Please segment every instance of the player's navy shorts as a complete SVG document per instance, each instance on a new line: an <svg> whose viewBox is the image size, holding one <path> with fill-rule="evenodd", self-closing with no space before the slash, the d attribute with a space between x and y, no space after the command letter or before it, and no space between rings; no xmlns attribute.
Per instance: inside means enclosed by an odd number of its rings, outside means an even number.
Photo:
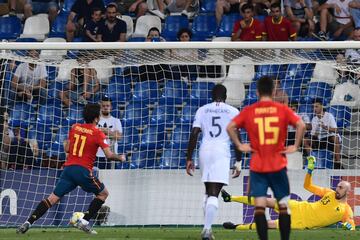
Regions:
<svg viewBox="0 0 360 240"><path fill-rule="evenodd" d="M277 172L269 173L262 173L250 171L250 196L255 197L266 197L268 188L269 187L271 188L274 194L275 198L279 201L284 197L289 196L290 194L289 182L287 174L287 169L285 168Z"/></svg>
<svg viewBox="0 0 360 240"><path fill-rule="evenodd" d="M98 177L93 176L92 172L81 166L74 165L70 166L66 166L64 169L56 186L54 192L55 195L61 198L61 197L75 189L79 185L84 191L89 193L93 193L97 195L102 191L103 191L105 187L103 183L99 181Z"/></svg>

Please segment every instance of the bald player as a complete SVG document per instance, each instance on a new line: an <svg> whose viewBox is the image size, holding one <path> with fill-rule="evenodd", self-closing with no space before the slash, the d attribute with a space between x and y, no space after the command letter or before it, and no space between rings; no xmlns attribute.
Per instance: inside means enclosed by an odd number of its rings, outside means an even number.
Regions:
<svg viewBox="0 0 360 240"><path fill-rule="evenodd" d="M312 229L324 227L334 224L341 221L345 229L350 230L355 230L355 224L353 218L353 211L346 201L352 185L346 181L339 182L335 190L330 189L317 186L312 184L312 173L315 163L315 158L311 156L308 159L308 172L305 177L304 184L304 188L317 196L321 197L321 199L315 202L289 200L289 207L291 211L291 229ZM222 196L225 202L238 202L250 205L254 205L254 198L248 199L248 196L232 196L223 190L222 192ZM240 224L236 225L230 222L223 223L224 228L241 230L254 229L256 227L255 223L247 224ZM274 198L267 198L267 207L274 208L278 213L278 207ZM278 220L268 220L268 228L279 228Z"/></svg>

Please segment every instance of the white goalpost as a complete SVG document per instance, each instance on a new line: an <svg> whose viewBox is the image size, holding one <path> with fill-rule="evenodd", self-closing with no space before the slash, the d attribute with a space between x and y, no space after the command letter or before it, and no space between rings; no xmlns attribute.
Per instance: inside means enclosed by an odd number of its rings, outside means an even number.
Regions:
<svg viewBox="0 0 360 240"><path fill-rule="evenodd" d="M360 176L358 171L360 167L359 148L360 116L360 64L359 43L354 41L339 42L190 42L186 44L178 42L144 43L20 43L0 42L0 85L2 117L1 121L0 190L0 226L13 227L25 221L38 202L51 193L62 171L62 165L66 158L63 143L72 124L82 121L82 109L85 103L98 103L105 96L112 100L112 115L122 121L123 134L116 147L117 152L125 154L127 161L123 163L107 162L96 162L94 171L109 189L110 195L105 204L110 210L107 225L199 225L203 223L202 200L204 188L197 168L194 178L185 174L186 151L195 111L201 106L211 101L211 89L219 82L227 87L227 103L240 109L257 101L256 81L265 74L279 80L279 89L286 93L289 103L302 117L307 116L309 120L314 116L313 103L320 100L327 111L334 115L338 130L340 153L330 148L331 142L324 142L322 149L312 149L311 154L317 157L317 168L314 172L314 182L320 186L335 187L338 181L345 178L353 185L349 203L354 211L356 223L360 225ZM67 226L72 212L85 211L93 197L78 188L66 196L35 224L39 226ZM315 199L302 188L306 162L303 149L289 157L289 173L292 197L304 200ZM253 221L253 208L220 201L220 209L216 224L228 221L244 223ZM243 170L239 179L232 179L226 189L237 196L247 194L249 155L241 154ZM240 132L242 141L248 141L246 132ZM232 149L232 158L230 169L236 160L236 154ZM343 169L334 169L334 162L340 162ZM198 168L198 155L196 150L193 157ZM294 138L289 128L289 142Z"/></svg>

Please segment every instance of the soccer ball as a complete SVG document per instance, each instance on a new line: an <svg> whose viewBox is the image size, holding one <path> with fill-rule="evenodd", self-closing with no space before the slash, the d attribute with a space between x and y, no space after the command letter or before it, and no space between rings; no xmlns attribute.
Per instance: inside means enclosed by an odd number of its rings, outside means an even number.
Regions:
<svg viewBox="0 0 360 240"><path fill-rule="evenodd" d="M84 217L84 213L82 212L74 212L72 215L71 219L70 217L70 224L76 226L79 219L82 219Z"/></svg>

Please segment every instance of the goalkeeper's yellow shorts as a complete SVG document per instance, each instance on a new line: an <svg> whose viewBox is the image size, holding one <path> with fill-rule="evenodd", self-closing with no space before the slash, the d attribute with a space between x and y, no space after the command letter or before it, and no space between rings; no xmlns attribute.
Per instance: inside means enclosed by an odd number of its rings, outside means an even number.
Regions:
<svg viewBox="0 0 360 240"><path fill-rule="evenodd" d="M302 204L307 204L307 202L298 201L294 200L289 200L289 208L291 211L291 229L300 229L300 230L308 228L306 227L306 223L305 220L302 216L301 209L300 209ZM276 206L275 211L278 212L278 208ZM278 224L278 220L277 223L277 228L279 228Z"/></svg>

